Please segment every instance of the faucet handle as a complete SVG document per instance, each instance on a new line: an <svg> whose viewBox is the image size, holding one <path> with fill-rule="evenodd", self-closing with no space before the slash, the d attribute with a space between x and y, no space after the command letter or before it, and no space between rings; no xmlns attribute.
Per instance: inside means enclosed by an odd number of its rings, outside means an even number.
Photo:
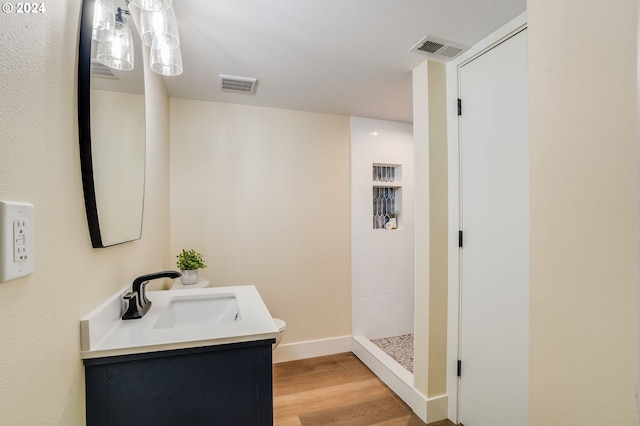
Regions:
<svg viewBox="0 0 640 426"><path fill-rule="evenodd" d="M123 297L123 298L127 304L127 308L125 312L122 316L122 320L137 319L142 318L142 316L139 310L138 302L137 297L137 293L132 291L128 291Z"/></svg>

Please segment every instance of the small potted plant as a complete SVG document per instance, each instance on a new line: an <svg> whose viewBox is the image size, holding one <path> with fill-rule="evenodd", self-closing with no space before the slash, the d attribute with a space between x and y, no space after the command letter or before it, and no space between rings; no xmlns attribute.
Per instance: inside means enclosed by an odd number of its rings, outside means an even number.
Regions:
<svg viewBox="0 0 640 426"><path fill-rule="evenodd" d="M182 252L177 255L177 266L182 272L181 280L184 285L194 284L198 281L199 275L199 269L207 267L200 253L192 249L187 250L183 249Z"/></svg>

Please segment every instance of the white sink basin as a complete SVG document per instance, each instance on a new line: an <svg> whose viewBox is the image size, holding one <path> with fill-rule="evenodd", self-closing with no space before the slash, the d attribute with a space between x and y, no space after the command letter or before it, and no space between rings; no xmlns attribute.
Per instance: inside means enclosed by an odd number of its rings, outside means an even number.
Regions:
<svg viewBox="0 0 640 426"><path fill-rule="evenodd" d="M155 329L206 326L240 321L240 314L237 301L235 294L230 293L226 294L205 294L199 295L177 296L171 298L153 328Z"/></svg>

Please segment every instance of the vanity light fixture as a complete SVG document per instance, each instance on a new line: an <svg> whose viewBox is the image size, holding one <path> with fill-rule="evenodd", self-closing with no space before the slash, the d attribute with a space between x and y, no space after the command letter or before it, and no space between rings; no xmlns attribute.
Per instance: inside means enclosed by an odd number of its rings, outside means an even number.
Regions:
<svg viewBox="0 0 640 426"><path fill-rule="evenodd" d="M113 12L115 9L114 0L96 0L94 4L94 10L92 34L92 39L99 42L105 42L110 41L113 39L115 27L115 16Z"/></svg>
<svg viewBox="0 0 640 426"><path fill-rule="evenodd" d="M172 8L161 10L150 10L140 9L140 35L143 43L152 48L154 40L158 46L165 46L171 48L176 48L180 45L180 41L176 18Z"/></svg>
<svg viewBox="0 0 640 426"><path fill-rule="evenodd" d="M151 48L151 56L150 67L154 72L166 76L176 76L182 74L183 70L179 34L176 17L172 8L172 0L125 0L127 6L139 7L139 14L135 15L136 21L142 42ZM132 15L128 11L118 7L116 12L113 0L95 0L92 38L98 42L98 46L96 59L101 63L111 68L123 71L133 70L134 65L133 40L125 19L122 14Z"/></svg>
<svg viewBox="0 0 640 426"><path fill-rule="evenodd" d="M144 44L151 47L150 56L150 68L157 73L166 76L176 76L182 74L183 70L179 32L173 8L170 7L163 10L140 10L140 24L139 28L141 38Z"/></svg>
<svg viewBox="0 0 640 426"><path fill-rule="evenodd" d="M154 39L150 54L150 68L156 73L167 76L176 76L182 74L183 71L182 58L179 46L173 48L163 43L157 39Z"/></svg>
<svg viewBox="0 0 640 426"><path fill-rule="evenodd" d="M97 54L96 59L104 65L111 68L123 71L131 71L134 67L134 54L133 39L127 21L122 15L130 13L118 7L115 17L115 27L112 40L98 43Z"/></svg>

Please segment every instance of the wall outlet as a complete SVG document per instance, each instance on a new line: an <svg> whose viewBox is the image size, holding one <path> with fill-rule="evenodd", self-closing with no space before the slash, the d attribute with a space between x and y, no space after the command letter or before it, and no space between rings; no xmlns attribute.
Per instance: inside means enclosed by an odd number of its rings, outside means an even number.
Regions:
<svg viewBox="0 0 640 426"><path fill-rule="evenodd" d="M0 201L0 283L18 278L33 273L35 268L34 249L34 207L32 204L13 202Z"/></svg>

